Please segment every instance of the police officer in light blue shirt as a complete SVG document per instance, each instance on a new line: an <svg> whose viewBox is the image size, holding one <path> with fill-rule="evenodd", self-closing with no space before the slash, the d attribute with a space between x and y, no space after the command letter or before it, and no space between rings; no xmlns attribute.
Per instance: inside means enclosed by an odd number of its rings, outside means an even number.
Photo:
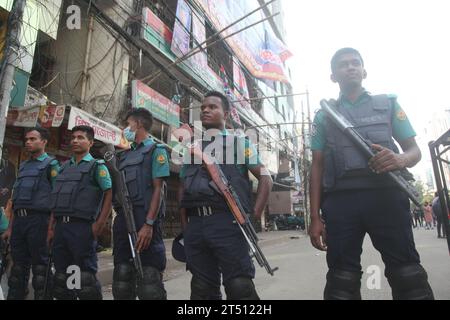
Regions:
<svg viewBox="0 0 450 320"><path fill-rule="evenodd" d="M56 271L54 289L54 298L61 299L102 300L101 286L96 276L98 267L96 250L98 237L107 220L112 208L112 184L109 172L103 160L95 160L89 152L94 142L94 130L88 126L77 126L72 129L71 147L74 155L71 159L62 165L51 195L51 205L53 213L48 232L48 241L53 240L53 257ZM68 267L77 266L80 271L80 281L81 289L73 290L67 287Z"/></svg>
<svg viewBox="0 0 450 320"><path fill-rule="evenodd" d="M355 126L356 131L365 139L371 142L376 155L371 159L367 159L361 151L320 111L316 114L313 125L311 147L313 154L311 178L311 220L310 235L313 246L320 250L327 251L328 274L324 295L324 299L361 299L360 291L362 270L360 262L363 240L367 232L376 249L380 252L386 267L385 274L392 289L393 299L433 299L433 293L427 281L427 273L421 265L419 256L414 243L411 224L409 198L386 176L386 172L403 169L414 166L422 158L415 140L415 133L405 113L398 103L394 95L372 95L362 87L362 82L367 76L362 57L356 49L344 48L335 53L331 61L332 81L339 84L341 93L334 107ZM401 146L403 153L399 152L394 140ZM322 216L318 213L321 208Z"/></svg>
<svg viewBox="0 0 450 320"><path fill-rule="evenodd" d="M34 295L35 299L43 299L48 253L46 242L46 237L51 208L50 197L51 189L59 170L59 162L45 152L45 148L50 138L48 130L43 128L31 128L25 132L25 148L31 157L20 165L18 176L13 188L12 201L13 214L8 229L2 238L10 238L11 252L13 263L9 284L8 299L21 300L26 298L30 268L32 266Z"/></svg>
<svg viewBox="0 0 450 320"><path fill-rule="evenodd" d="M163 193L166 178L170 176L170 172L168 155L163 145L158 144L151 138L149 133L151 129L153 120L152 114L147 109L139 108L129 112L126 117L127 127L124 131L124 135L131 144L131 148L120 155L118 161L118 169L125 173L125 181L131 201L138 236L136 246L136 251L140 256L143 268L143 279L138 279L133 263L125 217L122 209L115 200L115 208L117 212L113 227L114 251L113 299L126 300L133 300L137 297L141 300L161 300L166 299L166 292L162 280L162 274L166 266L166 257L161 225L165 208L165 201Z"/></svg>

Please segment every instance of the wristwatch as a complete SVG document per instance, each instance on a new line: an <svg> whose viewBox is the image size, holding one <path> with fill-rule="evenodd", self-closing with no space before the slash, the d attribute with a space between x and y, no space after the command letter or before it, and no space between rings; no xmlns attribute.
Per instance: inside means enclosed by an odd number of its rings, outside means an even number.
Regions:
<svg viewBox="0 0 450 320"><path fill-rule="evenodd" d="M155 220L148 218L147 218L145 222L145 224L150 225L148 226L153 226L155 222Z"/></svg>

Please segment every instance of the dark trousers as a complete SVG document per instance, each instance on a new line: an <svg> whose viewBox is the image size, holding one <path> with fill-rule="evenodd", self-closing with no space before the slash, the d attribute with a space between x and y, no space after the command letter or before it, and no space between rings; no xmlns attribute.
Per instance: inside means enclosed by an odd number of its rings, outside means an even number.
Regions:
<svg viewBox="0 0 450 320"><path fill-rule="evenodd" d="M369 235L375 248L380 252L386 268L399 266L412 263L420 263L419 255L415 247L411 225L409 200L405 194L394 188L386 188L386 189L356 190L326 194L322 204L322 211L326 226L327 236L327 261L329 269L337 269L346 271L361 272L360 259L363 241L366 233Z"/></svg>
<svg viewBox="0 0 450 320"><path fill-rule="evenodd" d="M79 267L81 271L96 274L97 270L97 255L96 250L97 242L94 237L92 231L92 223L87 221L85 222L73 222L65 223L58 221L55 228L55 234L53 244L53 256L56 272L62 273L66 273L68 267L73 265Z"/></svg>
<svg viewBox="0 0 450 320"><path fill-rule="evenodd" d="M423 227L422 219L418 218L420 217L416 217L414 218L415 222L415 227Z"/></svg>
<svg viewBox="0 0 450 320"><path fill-rule="evenodd" d="M221 274L224 283L231 279L238 277L247 277L253 279L255 275L255 269L249 253L248 245L238 225L234 221L234 216L230 213L218 213L210 216L200 217L190 216L188 225L184 233L184 243L188 269L193 275L207 282L213 286L220 286Z"/></svg>
<svg viewBox="0 0 450 320"><path fill-rule="evenodd" d="M150 266L155 268L162 272L166 266L166 261L165 246L163 241L161 223L158 218L153 227L153 236L149 248L140 253L141 260L143 266ZM119 212L114 221L113 230L113 239L114 243L113 245L114 265L128 263L131 261L132 257L125 218L123 214ZM147 213L145 212L144 208L138 208L134 207L134 216L137 233L142 228L145 222Z"/></svg>
<svg viewBox="0 0 450 320"><path fill-rule="evenodd" d="M437 219L437 230L438 236L446 237L446 231L444 223L443 224L442 219ZM441 231L442 229L442 233Z"/></svg>
<svg viewBox="0 0 450 320"><path fill-rule="evenodd" d="M34 295L35 299L41 299L45 284L44 275L45 269L48 259L48 253L46 240L49 218L49 213L33 212L29 209L27 217L16 214L13 221L12 230L10 241L11 254L13 261L13 265L8 283L10 289L8 293L8 299L21 300L26 298L30 271L31 266L33 266L33 281Z"/></svg>
<svg viewBox="0 0 450 320"><path fill-rule="evenodd" d="M25 266L38 265L46 265L48 260L48 251L46 241L49 218L49 214L32 214L25 217L14 216L12 231L10 242L11 253L14 264Z"/></svg>

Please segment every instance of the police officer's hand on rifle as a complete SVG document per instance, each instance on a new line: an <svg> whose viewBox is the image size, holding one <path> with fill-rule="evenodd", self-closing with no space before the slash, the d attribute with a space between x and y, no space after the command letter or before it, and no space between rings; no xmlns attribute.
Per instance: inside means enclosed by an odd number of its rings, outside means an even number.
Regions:
<svg viewBox="0 0 450 320"><path fill-rule="evenodd" d="M148 248L152 239L153 233L153 226L147 225L149 224L144 224L138 233L138 238L136 244L136 250L139 254L140 253Z"/></svg>
<svg viewBox="0 0 450 320"><path fill-rule="evenodd" d="M391 150L380 145L376 144L372 144L372 149L377 152L375 156L369 160L369 167L375 172L379 174L402 169L406 167L405 159L403 154L398 154Z"/></svg>
<svg viewBox="0 0 450 320"><path fill-rule="evenodd" d="M312 216L310 228L309 234L310 232L310 239L313 246L317 249L322 251L326 251L327 250L326 239L326 231L324 223L321 219L322 218L313 218Z"/></svg>

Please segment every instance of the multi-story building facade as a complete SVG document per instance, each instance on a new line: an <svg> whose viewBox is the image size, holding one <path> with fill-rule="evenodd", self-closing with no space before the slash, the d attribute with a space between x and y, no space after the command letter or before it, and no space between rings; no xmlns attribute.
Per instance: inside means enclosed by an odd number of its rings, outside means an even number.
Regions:
<svg viewBox="0 0 450 320"><path fill-rule="evenodd" d="M51 129L53 138L49 150L63 160L68 156L67 133L75 123L88 123L96 127L96 139L123 146L120 129L124 113L131 108L142 107L149 109L155 117L152 134L159 142L174 146L171 131L182 123L198 121L202 94L212 89L227 93L233 105L232 116L227 125L231 129L251 130L263 161L274 178L275 185L266 214L288 214L292 213L291 185L285 182L293 177L296 149L293 140L298 138L294 132L295 113L289 71L285 63L290 54L284 43L284 28L281 1L276 1L234 24L237 20L266 3L261 0L244 1L240 0L217 1L207 0L116 0L100 1L78 0L74 1L54 0L39 1L29 0L26 6L34 6L41 18L30 20L24 15L23 31L29 39L21 45L28 49L32 43L34 50L28 51L26 74L20 88L24 100L13 104L8 118L7 137L11 155L17 163L22 159L20 128L38 123ZM178 207L176 200L179 167L171 163L166 224L166 235L174 235L179 229ZM204 42L203 49L193 56L180 62L186 54ZM0 0L6 16L12 1ZM254 192L257 186L254 178Z"/></svg>

